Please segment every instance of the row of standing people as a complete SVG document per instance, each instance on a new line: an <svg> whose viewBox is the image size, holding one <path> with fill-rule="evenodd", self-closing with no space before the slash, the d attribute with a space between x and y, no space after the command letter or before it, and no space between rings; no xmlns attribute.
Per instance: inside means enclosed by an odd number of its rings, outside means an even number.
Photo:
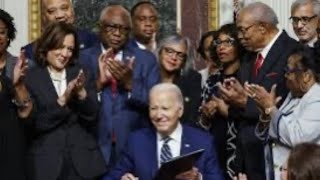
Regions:
<svg viewBox="0 0 320 180"><path fill-rule="evenodd" d="M239 172L246 172L250 179L263 179L265 174L264 159L265 154L260 140L256 138L255 129L260 114L255 103L257 94L252 93L250 98L236 80L228 77L237 77L242 85L246 81L271 89L272 84L277 84L277 94L284 97L287 93L284 83L284 73L283 69L286 65L289 56L295 48L296 43L283 32L276 29L277 19L272 9L262 4L257 3L243 9L238 16L236 28L231 25L222 27L215 42L219 59L223 65L223 70L217 73L215 78L222 83L211 89L208 97L205 93L202 101L210 101L201 108L202 112L200 126L205 123L202 118L207 116L211 119L213 114L210 108L216 111L212 131L216 138L219 155L222 166L225 166L226 158L234 160L236 153L238 160L235 168L229 169L230 175ZM123 10L106 9L100 19L100 32L102 44L84 51L80 56L80 62L92 73L86 77L95 81L99 92L103 110L99 122L97 133L99 145L107 164L114 163L127 140L129 132L138 127L140 123L133 123L133 121L144 121L143 124L148 124L146 112L148 92L153 85L162 80L178 84L183 92L185 106L190 115L185 115L189 122L197 121L196 115L200 102L200 85L193 82L201 82L198 74L184 67L188 67L189 49L188 41L180 36L169 38L159 44L157 54L161 65L158 71L156 61L152 54L126 46L128 39L129 28L128 13L124 13ZM260 68L253 68L254 64L251 59L256 59L256 53L247 53L243 56L239 55L244 51L237 44L241 44L249 51L261 51L264 62ZM227 154L223 153L226 142L231 147L235 146L234 141L235 125L238 121L237 153L233 147ZM128 122L123 122L129 120L121 118L125 113L124 109L128 109L127 116L135 120ZM52 82L57 90L65 91L68 87L57 88L59 83ZM262 12L269 13L270 17L254 16ZM111 59L124 59L125 65L116 61L107 61ZM118 84L115 96L113 91L114 83ZM72 173L73 167L69 164L64 164ZM80 73L76 81L81 81L84 74ZM103 49L107 51L106 55L100 56ZM146 59L151 59L149 65L145 64ZM146 88L139 86L144 83L148 84ZM66 162L72 158L65 156ZM158 73L158 77L150 77ZM62 73L62 80L66 77ZM227 51L236 51L231 54ZM134 64L133 71L130 65ZM116 80L111 77L110 73L114 76ZM251 146L258 147L252 150ZM240 64L240 56L243 60ZM102 78L105 72L106 78ZM212 93L216 96L211 98ZM70 48L64 51L69 52ZM284 48L284 44L289 45ZM251 74L253 70L256 74ZM147 81L144 77L149 77ZM115 157L110 161L110 157ZM72 89L71 94L75 93ZM112 51L108 50L110 46ZM220 122L221 126L216 124ZM104 70L106 66L108 70Z"/></svg>

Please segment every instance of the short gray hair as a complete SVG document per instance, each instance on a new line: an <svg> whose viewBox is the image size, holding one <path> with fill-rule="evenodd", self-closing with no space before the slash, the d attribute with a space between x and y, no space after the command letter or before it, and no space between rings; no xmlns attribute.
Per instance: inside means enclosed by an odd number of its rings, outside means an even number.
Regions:
<svg viewBox="0 0 320 180"><path fill-rule="evenodd" d="M276 14L273 9L269 6L261 2L255 2L249 4L239 11L241 12L249 12L253 18L256 22L260 22L270 24L276 27L279 22Z"/></svg>
<svg viewBox="0 0 320 180"><path fill-rule="evenodd" d="M293 14L297 9L298 8L302 6L309 5L307 4L312 4L313 9L313 13L315 13L319 18L320 16L320 1L318 0L296 0L296 1L292 3L291 8L291 14Z"/></svg>
<svg viewBox="0 0 320 180"><path fill-rule="evenodd" d="M107 5L107 6L103 8L100 14L99 21L100 22L102 21L106 13L113 8L119 7L117 8L122 8L124 13L128 18L129 20L129 24L131 28L132 26L132 25L130 13L125 7L120 4L110 4L112 5Z"/></svg>
<svg viewBox="0 0 320 180"><path fill-rule="evenodd" d="M186 51L186 58L184 63L184 67L182 67L182 71L184 72L188 72L192 67L194 59L194 55L193 51L191 47L190 39L177 34L175 35L171 35L161 40L156 50L155 49L155 54L157 58L158 62L160 60L159 58L161 51L162 53L163 48L170 44L177 44L183 42L185 45L187 50Z"/></svg>
<svg viewBox="0 0 320 180"><path fill-rule="evenodd" d="M172 92L176 94L176 97L178 101L177 103L183 107L184 102L183 100L183 96L181 91L179 87L176 85L172 83L164 82L166 83L160 83L153 86L150 91L149 95L150 97L152 93L157 92Z"/></svg>

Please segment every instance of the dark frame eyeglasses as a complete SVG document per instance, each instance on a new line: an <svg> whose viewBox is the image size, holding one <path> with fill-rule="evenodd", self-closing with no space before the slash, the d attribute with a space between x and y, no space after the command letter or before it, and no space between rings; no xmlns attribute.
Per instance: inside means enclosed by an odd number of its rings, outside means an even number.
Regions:
<svg viewBox="0 0 320 180"><path fill-rule="evenodd" d="M121 34L126 34L130 32L131 28L126 26L124 26L117 24L105 23L101 23L100 25L103 31L108 32L112 32L112 33L117 31L118 29Z"/></svg>
<svg viewBox="0 0 320 180"><path fill-rule="evenodd" d="M258 24L256 23L254 23L246 27L237 27L237 32L243 34L245 34L248 30Z"/></svg>
<svg viewBox="0 0 320 180"><path fill-rule="evenodd" d="M318 16L316 15L315 15L308 17L309 16L304 16L300 17L292 16L288 19L291 20L292 24L298 24L300 20L301 23L305 25L310 22L310 21L316 17Z"/></svg>
<svg viewBox="0 0 320 180"><path fill-rule="evenodd" d="M184 60L186 60L184 59L188 56L187 55L186 53L177 51L172 48L168 47L163 47L163 49L165 52L169 57L173 57L175 53L178 60Z"/></svg>
<svg viewBox="0 0 320 180"><path fill-rule="evenodd" d="M229 38L225 40L220 40L218 39L213 41L213 45L217 47L217 46L222 45L227 46L225 47L230 47L234 45L235 41L235 39L233 38Z"/></svg>

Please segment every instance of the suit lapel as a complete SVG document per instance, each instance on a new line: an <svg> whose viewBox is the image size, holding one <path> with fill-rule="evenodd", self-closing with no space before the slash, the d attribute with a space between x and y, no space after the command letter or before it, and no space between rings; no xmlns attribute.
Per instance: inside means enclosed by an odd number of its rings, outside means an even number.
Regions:
<svg viewBox="0 0 320 180"><path fill-rule="evenodd" d="M40 83L43 88L44 86L44 91L48 96L49 97L54 97L54 99L57 99L58 97L57 93L54 86L49 74L49 72L47 68L48 67L45 67L40 69L39 78L40 78L42 82Z"/></svg>
<svg viewBox="0 0 320 180"><path fill-rule="evenodd" d="M257 82L261 82L266 74L276 61L278 61L278 60L282 53L283 52L279 50L283 48L284 47L281 47L283 39L286 35L285 31L284 33L283 31L281 34L272 46L270 50L265 58L265 59L259 73L257 78L256 80Z"/></svg>

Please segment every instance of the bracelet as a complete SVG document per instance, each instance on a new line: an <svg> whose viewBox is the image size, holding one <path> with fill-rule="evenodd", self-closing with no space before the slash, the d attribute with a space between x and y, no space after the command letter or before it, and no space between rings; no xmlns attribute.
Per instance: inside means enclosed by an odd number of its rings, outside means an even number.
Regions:
<svg viewBox="0 0 320 180"><path fill-rule="evenodd" d="M203 124L203 119L201 116L198 122L197 122L199 126L206 130L209 130L211 126L211 125L212 124L208 125Z"/></svg>
<svg viewBox="0 0 320 180"><path fill-rule="evenodd" d="M272 118L268 119L263 119L261 114L260 116L259 114L259 121L263 123L269 123L271 119Z"/></svg>
<svg viewBox="0 0 320 180"><path fill-rule="evenodd" d="M19 101L16 99L12 99L12 103L14 104L19 108L23 108L27 107L29 102L31 102L31 98L29 95L27 98L21 101Z"/></svg>

